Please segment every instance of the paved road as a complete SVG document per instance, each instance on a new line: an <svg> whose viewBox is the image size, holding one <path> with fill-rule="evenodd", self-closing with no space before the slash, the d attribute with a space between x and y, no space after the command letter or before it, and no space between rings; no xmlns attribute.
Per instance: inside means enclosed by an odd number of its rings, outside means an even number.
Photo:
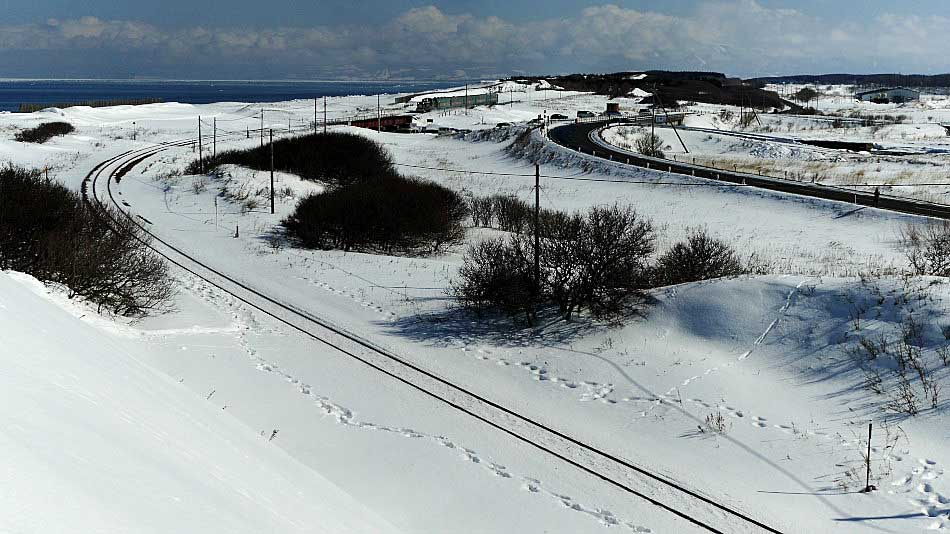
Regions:
<svg viewBox="0 0 950 534"><path fill-rule="evenodd" d="M598 132L609 124L606 120L557 126L548 131L550 140L569 149L634 166L701 178L747 185L780 192L844 202L864 206L875 206L874 193L850 190L838 187L796 182L746 173L722 170L670 160L648 157L609 145L598 137ZM887 210L950 220L950 205L938 204L891 196L881 195L875 207Z"/></svg>

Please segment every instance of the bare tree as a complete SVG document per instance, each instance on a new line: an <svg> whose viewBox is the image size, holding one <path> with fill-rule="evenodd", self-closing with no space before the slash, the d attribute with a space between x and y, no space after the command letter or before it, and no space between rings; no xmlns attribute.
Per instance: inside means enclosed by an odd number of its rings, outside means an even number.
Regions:
<svg viewBox="0 0 950 534"><path fill-rule="evenodd" d="M663 151L664 144L662 139L657 135L647 132L645 132L636 138L635 144L636 150L645 156L659 158L665 158L665 155Z"/></svg>

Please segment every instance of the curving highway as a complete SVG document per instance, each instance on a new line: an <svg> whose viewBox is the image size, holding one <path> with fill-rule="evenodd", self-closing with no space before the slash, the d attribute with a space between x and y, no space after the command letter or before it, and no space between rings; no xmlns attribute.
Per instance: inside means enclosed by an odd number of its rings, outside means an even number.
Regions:
<svg viewBox="0 0 950 534"><path fill-rule="evenodd" d="M838 187L785 180L753 174L723 170L665 159L649 157L608 144L600 138L600 131L616 121L597 121L599 122L574 123L551 128L548 132L548 139L565 148L623 164L687 176L737 184L786 193L872 207L897 212L946 219L950 219L950 205L939 204L892 196L881 195L876 203L874 193L846 189Z"/></svg>

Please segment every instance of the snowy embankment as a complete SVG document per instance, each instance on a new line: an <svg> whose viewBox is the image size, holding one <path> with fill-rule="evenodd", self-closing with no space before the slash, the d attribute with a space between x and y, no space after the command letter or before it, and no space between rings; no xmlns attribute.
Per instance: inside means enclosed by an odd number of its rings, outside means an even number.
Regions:
<svg viewBox="0 0 950 534"><path fill-rule="evenodd" d="M95 532L99 533L318 532L394 532L355 500L218 407L205 402L171 378L141 362L116 336L107 320L78 318L81 309L27 275L4 271L0 275L0 399L0 456L5 489L0 496L0 531L18 533Z"/></svg>

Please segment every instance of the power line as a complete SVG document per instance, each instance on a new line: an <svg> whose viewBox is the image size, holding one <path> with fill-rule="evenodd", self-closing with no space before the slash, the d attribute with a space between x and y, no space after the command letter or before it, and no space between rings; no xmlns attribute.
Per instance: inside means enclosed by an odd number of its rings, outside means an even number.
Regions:
<svg viewBox="0 0 950 534"><path fill-rule="evenodd" d="M638 184L687 186L692 187L700 186L707 187L756 187L756 185L727 183L699 183L627 180L622 180L591 178L584 178L579 175L567 176L541 175L542 178L596 182ZM876 184L872 183L856 184L812 184L790 180L783 180L779 178L767 177L756 175L749 175L755 178L765 178L807 185L813 185L824 187L846 188L851 187L876 187L880 188L895 187L950 187L950 183L930 183L902 184L884 183ZM396 166L436 171L499 176L533 178L533 174L510 173L429 167L409 164L395 163Z"/></svg>

